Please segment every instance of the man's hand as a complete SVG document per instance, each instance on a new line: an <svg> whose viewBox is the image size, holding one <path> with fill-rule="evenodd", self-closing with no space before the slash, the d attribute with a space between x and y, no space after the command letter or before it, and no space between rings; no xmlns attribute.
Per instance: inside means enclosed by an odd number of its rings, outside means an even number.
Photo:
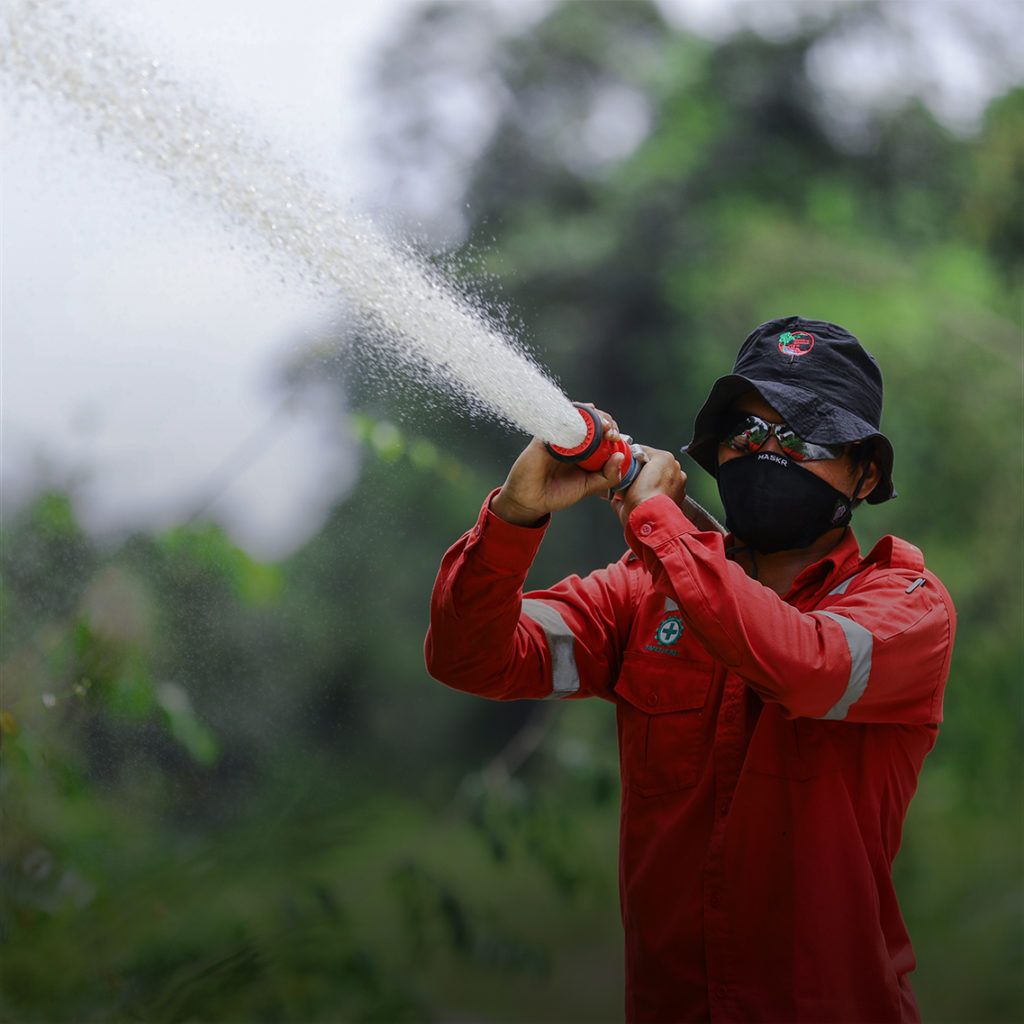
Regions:
<svg viewBox="0 0 1024 1024"><path fill-rule="evenodd" d="M687 477L676 458L669 452L642 446L648 460L631 486L622 493L613 494L611 498L612 507L625 527L632 511L643 501L658 494L665 494L685 511Z"/></svg>
<svg viewBox="0 0 1024 1024"><path fill-rule="evenodd" d="M517 525L532 526L549 513L568 507L589 496L605 492L620 482L624 457L621 452L613 454L599 471L589 472L572 463L561 462L551 456L540 439L534 439L515 462L502 488L492 501L491 510L502 519ZM598 411L607 437L618 437L618 425L606 414Z"/></svg>

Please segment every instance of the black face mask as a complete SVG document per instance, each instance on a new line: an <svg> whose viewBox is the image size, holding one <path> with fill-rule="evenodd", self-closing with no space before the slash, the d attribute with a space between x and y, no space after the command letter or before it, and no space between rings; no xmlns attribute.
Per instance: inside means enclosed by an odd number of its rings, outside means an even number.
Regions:
<svg viewBox="0 0 1024 1024"><path fill-rule="evenodd" d="M733 458L718 467L719 492L725 509L727 528L754 551L764 554L807 547L827 531L848 524L853 516L851 499L811 472L789 459L769 451Z"/></svg>

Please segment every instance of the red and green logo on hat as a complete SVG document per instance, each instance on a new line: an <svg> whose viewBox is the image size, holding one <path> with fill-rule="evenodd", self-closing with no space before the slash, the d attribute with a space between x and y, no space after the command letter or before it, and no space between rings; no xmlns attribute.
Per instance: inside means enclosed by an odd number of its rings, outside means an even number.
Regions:
<svg viewBox="0 0 1024 1024"><path fill-rule="evenodd" d="M801 356L810 352L816 342L813 335L804 331L782 333L779 339L778 346L781 353L792 356Z"/></svg>

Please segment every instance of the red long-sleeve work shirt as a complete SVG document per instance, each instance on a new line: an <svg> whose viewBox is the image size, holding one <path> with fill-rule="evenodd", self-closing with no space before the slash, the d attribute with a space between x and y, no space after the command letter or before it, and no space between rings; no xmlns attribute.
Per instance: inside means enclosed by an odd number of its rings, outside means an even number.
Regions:
<svg viewBox="0 0 1024 1024"><path fill-rule="evenodd" d="M630 1021L878 1022L920 1019L908 978L916 963L894 890L890 871L922 763L936 738L956 621L949 596L913 546L890 536L863 559L850 530L828 556L801 573L784 599L750 578L726 556L725 538L698 530L669 498L658 495L635 508L626 532L631 552L606 568L524 596L521 588L545 530L508 525L484 507L474 528L446 553L435 585L425 652L430 673L452 687L494 699L601 696L616 704L621 769L620 894L626 949L626 1018Z"/></svg>

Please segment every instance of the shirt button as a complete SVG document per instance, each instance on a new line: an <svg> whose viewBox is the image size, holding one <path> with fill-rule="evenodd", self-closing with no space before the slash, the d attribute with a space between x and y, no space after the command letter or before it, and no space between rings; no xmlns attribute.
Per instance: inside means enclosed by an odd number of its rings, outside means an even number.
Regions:
<svg viewBox="0 0 1024 1024"><path fill-rule="evenodd" d="M647 698L647 704L652 707L656 706L659 702L659 697L657 693L650 693Z"/></svg>
<svg viewBox="0 0 1024 1024"><path fill-rule="evenodd" d="M653 526L649 523L644 523L640 528L639 532L641 536L649 536L653 531Z"/></svg>
<svg viewBox="0 0 1024 1024"><path fill-rule="evenodd" d="M725 709L723 716L726 722L730 722L734 721L736 717L736 711L735 707L730 706Z"/></svg>
<svg viewBox="0 0 1024 1024"><path fill-rule="evenodd" d="M728 988L724 985L717 985L715 989L715 993L716 997L720 999L724 999L728 993Z"/></svg>

